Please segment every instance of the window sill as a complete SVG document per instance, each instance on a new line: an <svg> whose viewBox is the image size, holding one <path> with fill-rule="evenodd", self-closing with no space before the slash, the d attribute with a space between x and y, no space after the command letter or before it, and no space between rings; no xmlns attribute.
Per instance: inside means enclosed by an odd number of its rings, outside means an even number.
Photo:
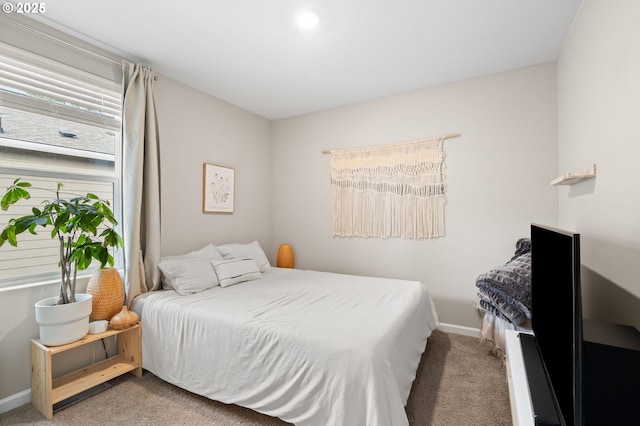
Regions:
<svg viewBox="0 0 640 426"><path fill-rule="evenodd" d="M4 287L0 287L0 293L17 290L55 285L57 286L60 285L60 279L51 279L49 280L44 280L27 283L20 284L8 285ZM77 284L78 292L84 292L87 284L93 273L89 274L77 275ZM118 269L119 273L124 276L124 270Z"/></svg>

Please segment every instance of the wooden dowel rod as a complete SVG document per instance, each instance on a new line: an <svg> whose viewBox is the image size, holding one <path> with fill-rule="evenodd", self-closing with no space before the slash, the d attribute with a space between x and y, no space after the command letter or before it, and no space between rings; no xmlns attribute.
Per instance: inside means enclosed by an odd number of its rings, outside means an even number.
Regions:
<svg viewBox="0 0 640 426"><path fill-rule="evenodd" d="M415 141L415 142L419 142L429 140L444 139L448 139L458 137L462 135L459 133L453 133L440 137L436 137L420 140ZM325 150L321 152L323 153L321 154L330 154L334 151L342 151L340 150ZM410 144L414 142L406 142L408 143L394 144L397 145L401 145ZM356 149L368 149L366 148L353 148ZM388 146L392 146L394 145L390 145Z"/></svg>

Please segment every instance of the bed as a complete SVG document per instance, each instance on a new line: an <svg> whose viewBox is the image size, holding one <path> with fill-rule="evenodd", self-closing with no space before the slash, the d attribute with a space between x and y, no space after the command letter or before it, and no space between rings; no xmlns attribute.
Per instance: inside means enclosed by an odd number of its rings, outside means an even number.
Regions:
<svg viewBox="0 0 640 426"><path fill-rule="evenodd" d="M365 277L313 271L277 268L264 265L263 253L253 264L260 273L253 278L226 286L216 285L205 290L182 294L174 289L146 293L135 299L132 308L140 315L143 326L143 367L162 379L187 390L221 402L240 405L297 425L408 425L405 407L421 356L431 333L439 324L432 300L425 285L416 281ZM237 252L221 250L224 260L246 260L252 258Z"/></svg>

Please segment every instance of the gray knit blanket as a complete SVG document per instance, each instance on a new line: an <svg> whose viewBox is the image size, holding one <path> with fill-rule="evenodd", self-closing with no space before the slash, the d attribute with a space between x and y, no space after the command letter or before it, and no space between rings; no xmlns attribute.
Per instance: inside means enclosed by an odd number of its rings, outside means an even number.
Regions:
<svg viewBox="0 0 640 426"><path fill-rule="evenodd" d="M526 318L531 318L531 262L530 239L519 239L516 245L516 251L511 260L504 265L479 276L476 281L476 285L479 290L478 295L480 299L479 303L481 310L485 311L504 319L516 325L522 324Z"/></svg>

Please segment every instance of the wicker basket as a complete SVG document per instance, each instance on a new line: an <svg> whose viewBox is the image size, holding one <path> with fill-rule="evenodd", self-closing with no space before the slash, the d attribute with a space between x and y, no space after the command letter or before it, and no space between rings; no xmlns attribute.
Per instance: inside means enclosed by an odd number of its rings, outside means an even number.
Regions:
<svg viewBox="0 0 640 426"><path fill-rule="evenodd" d="M103 268L95 271L90 280L87 287L86 292L93 295L92 312L90 316L90 321L103 320L109 320L121 310L125 299L123 282L117 269L113 268Z"/></svg>

